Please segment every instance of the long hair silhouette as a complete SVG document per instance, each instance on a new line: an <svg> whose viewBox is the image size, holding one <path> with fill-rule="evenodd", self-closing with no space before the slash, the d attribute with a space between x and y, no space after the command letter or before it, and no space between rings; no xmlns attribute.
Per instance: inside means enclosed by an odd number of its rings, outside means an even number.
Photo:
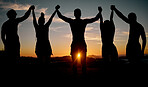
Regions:
<svg viewBox="0 0 148 87"><path fill-rule="evenodd" d="M116 48L113 42L114 41L115 27L113 20L113 10L111 11L110 20L105 20L103 24L103 18L101 13L100 22L100 28L101 32L102 44L102 56L105 63L108 64L111 62L112 63L116 63L118 59L118 53Z"/></svg>
<svg viewBox="0 0 148 87"><path fill-rule="evenodd" d="M41 15L38 20L38 23L37 23L34 11L34 9L32 13L33 15L33 24L35 28L36 36L37 39L35 52L39 60L39 63L42 64L48 64L50 62L50 58L52 54L52 51L48 36L49 36L49 27L56 12L55 10L54 12L46 24L45 23L44 13L41 13Z"/></svg>

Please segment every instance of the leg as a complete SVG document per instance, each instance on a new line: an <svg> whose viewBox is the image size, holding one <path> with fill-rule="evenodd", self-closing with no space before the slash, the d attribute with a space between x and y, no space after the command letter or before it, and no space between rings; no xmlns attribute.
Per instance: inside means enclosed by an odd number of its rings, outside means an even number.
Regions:
<svg viewBox="0 0 148 87"><path fill-rule="evenodd" d="M42 64L42 58L41 60L42 57L38 55L37 56L38 60L38 64Z"/></svg>
<svg viewBox="0 0 148 87"><path fill-rule="evenodd" d="M15 56L16 56L16 64L19 64L20 62L20 49L18 49Z"/></svg>
<svg viewBox="0 0 148 87"><path fill-rule="evenodd" d="M141 48L140 44L128 44L127 47L126 51L126 55L129 60L130 63L133 64L134 64L140 61L141 49Z"/></svg>
<svg viewBox="0 0 148 87"><path fill-rule="evenodd" d="M20 55L20 49L17 48L19 47L13 46L15 47L9 46L5 46L6 57L5 62L8 64L18 64L18 62Z"/></svg>
<svg viewBox="0 0 148 87"><path fill-rule="evenodd" d="M105 65L109 64L109 57L108 48L107 47L103 45L102 48L102 55L103 61Z"/></svg>
<svg viewBox="0 0 148 87"><path fill-rule="evenodd" d="M131 52L130 48L131 49L130 47L132 47L128 44L127 43L126 50L126 56L129 62L132 63L133 63L133 61Z"/></svg>
<svg viewBox="0 0 148 87"><path fill-rule="evenodd" d="M86 74L86 52L82 52L82 54L80 55L82 55L81 59L82 69L83 74Z"/></svg>
<svg viewBox="0 0 148 87"><path fill-rule="evenodd" d="M45 59L45 64L49 64L50 62L51 55L47 55Z"/></svg>
<svg viewBox="0 0 148 87"><path fill-rule="evenodd" d="M138 54L134 56L136 56L135 59L136 63L139 63L137 64L141 63L142 53L141 49L141 45L139 44L138 44L136 50L136 52L134 53Z"/></svg>
<svg viewBox="0 0 148 87"><path fill-rule="evenodd" d="M72 55L73 65L73 71L75 75L77 72L77 55L73 53Z"/></svg>
<svg viewBox="0 0 148 87"><path fill-rule="evenodd" d="M113 45L112 49L112 53L111 56L112 54L111 61L114 65L115 64L118 62L118 53L116 48L114 44Z"/></svg>

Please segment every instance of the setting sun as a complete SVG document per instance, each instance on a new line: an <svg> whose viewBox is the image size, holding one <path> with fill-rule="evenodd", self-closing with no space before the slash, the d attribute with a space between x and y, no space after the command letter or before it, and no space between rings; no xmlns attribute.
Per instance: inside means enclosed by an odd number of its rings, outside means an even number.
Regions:
<svg viewBox="0 0 148 87"><path fill-rule="evenodd" d="M80 58L80 53L78 53L77 57Z"/></svg>

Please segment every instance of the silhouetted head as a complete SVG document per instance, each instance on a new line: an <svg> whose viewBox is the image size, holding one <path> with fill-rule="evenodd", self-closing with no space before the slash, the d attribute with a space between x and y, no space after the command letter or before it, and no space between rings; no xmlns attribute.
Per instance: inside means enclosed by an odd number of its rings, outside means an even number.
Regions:
<svg viewBox="0 0 148 87"><path fill-rule="evenodd" d="M15 10L12 9L7 12L7 17L10 19L15 19L17 14Z"/></svg>
<svg viewBox="0 0 148 87"><path fill-rule="evenodd" d="M109 28L112 28L113 25L112 24L109 20L105 20L103 24L104 29L107 29L108 31L106 32L110 32L111 29ZM108 29L109 29L110 30L108 30Z"/></svg>
<svg viewBox="0 0 148 87"><path fill-rule="evenodd" d="M109 20L105 20L104 23L104 25L109 25L110 23L110 21Z"/></svg>
<svg viewBox="0 0 148 87"><path fill-rule="evenodd" d="M131 22L133 21L137 21L137 17L135 13L129 13L128 18Z"/></svg>
<svg viewBox="0 0 148 87"><path fill-rule="evenodd" d="M42 11L41 15L38 20L38 24L40 25L44 25L45 21L44 14Z"/></svg>
<svg viewBox="0 0 148 87"><path fill-rule="evenodd" d="M81 10L77 8L77 9L74 10L74 15L76 19L80 19L81 15Z"/></svg>

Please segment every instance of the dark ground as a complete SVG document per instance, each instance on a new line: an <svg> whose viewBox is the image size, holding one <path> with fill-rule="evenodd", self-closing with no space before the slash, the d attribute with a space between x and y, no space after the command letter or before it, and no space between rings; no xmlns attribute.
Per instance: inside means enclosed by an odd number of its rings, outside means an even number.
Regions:
<svg viewBox="0 0 148 87"><path fill-rule="evenodd" d="M142 63L138 64L130 64L126 58L124 57L120 57L118 63L119 64L112 65L114 64L104 65L102 59L96 58L87 58L87 71L85 75L82 73L81 69L81 65L78 66L78 71L77 75L73 74L72 67L72 59L69 57L56 57L51 59L51 63L48 65L41 65L37 64L37 58L21 57L20 60L20 64L14 65L2 65L1 72L7 75L5 76L12 76L13 78L22 79L22 78L29 79L36 79L40 78L45 79L45 78L49 80L56 81L62 81L66 80L71 81L98 81L102 80L107 81L105 80L110 80L117 79L115 80L125 79L130 81L131 80L141 80L148 79L148 57L146 57L142 59Z"/></svg>
<svg viewBox="0 0 148 87"><path fill-rule="evenodd" d="M90 57L87 58L87 71L85 75L82 73L81 69L81 65L78 65L78 73L75 75L72 70L72 59L68 56L51 58L51 63L48 65L39 65L38 62L37 58L27 57L21 57L19 61L20 61L19 64L13 65L4 64L2 55L0 55L1 62L1 66L0 70L1 74L1 79L2 77L4 81L17 79L18 80L26 79L30 81L36 80L40 82L40 81L44 80L49 81L71 81L118 81L122 80L123 83L125 78L125 82L138 81L147 81L148 83L148 56L145 56L145 57L141 59L141 63L137 64L130 64L126 58L127 57L119 57L119 60L117 64L114 64L104 65L102 59L98 58L94 58Z"/></svg>

